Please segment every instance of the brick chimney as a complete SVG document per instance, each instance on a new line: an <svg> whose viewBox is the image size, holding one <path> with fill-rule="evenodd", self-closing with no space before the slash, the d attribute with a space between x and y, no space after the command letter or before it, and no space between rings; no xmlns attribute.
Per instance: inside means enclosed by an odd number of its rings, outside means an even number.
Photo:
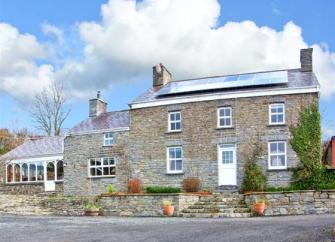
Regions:
<svg viewBox="0 0 335 242"><path fill-rule="evenodd" d="M308 48L304 49L301 49L300 51L300 55L301 71L312 72L313 70L313 63L312 58L313 48Z"/></svg>
<svg viewBox="0 0 335 242"><path fill-rule="evenodd" d="M103 101L100 97L100 91L97 92L97 97L89 100L89 117L95 117L100 115L101 114L106 112L107 107L107 103Z"/></svg>
<svg viewBox="0 0 335 242"><path fill-rule="evenodd" d="M163 86L169 82L171 81L172 77L171 73L168 71L164 65L160 63L160 64L157 65L153 67L153 88L156 90Z"/></svg>

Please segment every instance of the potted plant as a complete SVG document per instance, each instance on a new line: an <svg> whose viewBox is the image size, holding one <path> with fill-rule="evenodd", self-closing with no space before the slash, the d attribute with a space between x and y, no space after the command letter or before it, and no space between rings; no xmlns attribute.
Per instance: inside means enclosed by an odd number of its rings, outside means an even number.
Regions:
<svg viewBox="0 0 335 242"><path fill-rule="evenodd" d="M264 210L266 209L265 199L259 199L255 201L253 205L253 209L254 213L256 213L258 215L262 215L264 214Z"/></svg>
<svg viewBox="0 0 335 242"><path fill-rule="evenodd" d="M188 177L183 179L182 184L183 190L187 192L191 192L196 193L194 192L199 192L200 188L200 183L201 185L200 179L196 177Z"/></svg>
<svg viewBox="0 0 335 242"><path fill-rule="evenodd" d="M87 203L85 206L85 215L88 216L98 216L100 211L100 206L96 204L92 203Z"/></svg>
<svg viewBox="0 0 335 242"><path fill-rule="evenodd" d="M173 206L171 201L169 200L164 200L163 203L163 214L167 216L172 216L174 212L174 206Z"/></svg>
<svg viewBox="0 0 335 242"><path fill-rule="evenodd" d="M128 184L128 191L131 193L140 193L142 190L142 182L141 180L137 178L132 178L134 179L129 179Z"/></svg>
<svg viewBox="0 0 335 242"><path fill-rule="evenodd" d="M108 194L109 193L113 193L115 191L112 184L108 184L107 187Z"/></svg>

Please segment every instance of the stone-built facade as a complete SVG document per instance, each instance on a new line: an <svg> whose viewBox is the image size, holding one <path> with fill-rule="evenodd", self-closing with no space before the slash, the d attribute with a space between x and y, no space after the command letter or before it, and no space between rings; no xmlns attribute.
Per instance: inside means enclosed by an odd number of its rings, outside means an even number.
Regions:
<svg viewBox="0 0 335 242"><path fill-rule="evenodd" d="M64 139L64 194L69 195L97 195L106 191L108 184L112 184L117 191L126 191L128 178L140 178L144 185L180 186L183 179L187 177L200 177L202 188L214 191L239 188L243 179L246 156L250 156L256 142L262 147L262 157L258 162L266 172L270 186L285 186L290 182L291 176L290 168L298 165L299 159L290 145L290 126L299 123L300 110L311 105L319 105L319 84L313 72L312 57L312 49L305 49L300 52L301 68L234 75L184 80L179 81L173 80L171 73L161 64L153 67L153 86L129 104L129 110L107 112L107 103L102 100L99 92L96 98L89 100L89 117L71 129Z"/></svg>

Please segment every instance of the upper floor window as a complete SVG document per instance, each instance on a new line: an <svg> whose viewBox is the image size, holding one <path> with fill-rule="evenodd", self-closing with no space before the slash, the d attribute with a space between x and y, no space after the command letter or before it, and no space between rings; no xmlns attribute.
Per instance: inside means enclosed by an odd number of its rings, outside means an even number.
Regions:
<svg viewBox="0 0 335 242"><path fill-rule="evenodd" d="M269 123L270 125L281 124L285 124L285 104L283 103L275 103L269 105Z"/></svg>
<svg viewBox="0 0 335 242"><path fill-rule="evenodd" d="M217 112L218 114L218 127L221 128L227 128L232 127L232 108L230 107L220 107Z"/></svg>
<svg viewBox="0 0 335 242"><path fill-rule="evenodd" d="M169 112L168 130L171 132L176 131L181 131L181 112L179 111L177 112Z"/></svg>
<svg viewBox="0 0 335 242"><path fill-rule="evenodd" d="M114 144L114 140L113 133L105 133L104 136L104 146L110 146Z"/></svg>
<svg viewBox="0 0 335 242"><path fill-rule="evenodd" d="M167 172L170 173L182 173L183 169L182 149L182 147L168 147L167 150Z"/></svg>
<svg viewBox="0 0 335 242"><path fill-rule="evenodd" d="M89 176L92 177L108 177L115 176L116 172L116 169L115 162L114 158L106 157L102 157L104 158L93 158L89 159Z"/></svg>
<svg viewBox="0 0 335 242"><path fill-rule="evenodd" d="M286 169L287 167L286 147L286 142L282 141L277 141L273 142L269 142L268 147L268 160L269 164L268 165L269 169Z"/></svg>

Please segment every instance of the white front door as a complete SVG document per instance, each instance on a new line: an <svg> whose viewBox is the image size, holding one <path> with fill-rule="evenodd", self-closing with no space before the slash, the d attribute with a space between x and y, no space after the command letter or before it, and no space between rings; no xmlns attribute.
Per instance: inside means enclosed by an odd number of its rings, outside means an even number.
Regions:
<svg viewBox="0 0 335 242"><path fill-rule="evenodd" d="M236 185L237 183L237 178L236 153L236 149L235 145L219 145L218 148L218 175L219 179L218 184L219 186L224 185Z"/></svg>

